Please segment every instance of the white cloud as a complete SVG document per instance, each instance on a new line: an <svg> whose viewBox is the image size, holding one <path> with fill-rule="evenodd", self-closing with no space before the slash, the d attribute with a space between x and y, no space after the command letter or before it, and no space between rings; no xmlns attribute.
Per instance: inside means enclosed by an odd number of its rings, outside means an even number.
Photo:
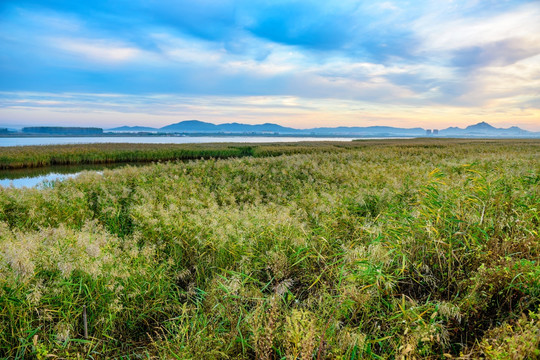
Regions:
<svg viewBox="0 0 540 360"><path fill-rule="evenodd" d="M400 9L394 3L390 2L386 1L388 2L384 2L378 5L379 7L380 8L384 10L390 10L394 11Z"/></svg>
<svg viewBox="0 0 540 360"><path fill-rule="evenodd" d="M540 43L540 6L536 4L529 4L505 13L490 17L464 17L460 14L456 16L445 12L449 10L442 5L439 13L427 15L419 19L412 24L412 29L422 41L417 49L417 53L426 53L456 50L476 46L480 46L508 39L525 39L531 42Z"/></svg>
<svg viewBox="0 0 540 360"><path fill-rule="evenodd" d="M535 98L540 98L540 55L522 60L511 65L503 66L489 66L478 70L467 79L465 86L468 90L462 96L463 101L472 105L484 105L493 107L502 106L524 107L526 103Z"/></svg>
<svg viewBox="0 0 540 360"><path fill-rule="evenodd" d="M150 35L150 38L154 40L160 52L160 55L166 59L175 62L192 63L204 65L209 63L221 61L225 53L222 47L218 44L197 39L174 36L168 33L163 32L161 33L154 33Z"/></svg>
<svg viewBox="0 0 540 360"><path fill-rule="evenodd" d="M83 59L88 59L99 62L112 63L125 62L135 59L141 52L138 48L117 42L108 40L98 39L74 38L51 38L49 41L52 46L71 54L75 55Z"/></svg>

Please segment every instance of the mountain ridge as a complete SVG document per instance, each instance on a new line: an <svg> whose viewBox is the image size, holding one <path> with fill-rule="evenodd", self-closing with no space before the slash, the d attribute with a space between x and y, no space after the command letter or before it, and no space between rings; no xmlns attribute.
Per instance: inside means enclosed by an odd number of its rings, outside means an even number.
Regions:
<svg viewBox="0 0 540 360"><path fill-rule="evenodd" d="M194 134L252 134L285 135L314 135L353 136L357 135L370 136L435 136L512 136L521 135L540 136L540 132L533 132L522 129L516 126L512 126L508 128L497 128L483 121L463 128L451 127L439 130L435 135L430 130L419 127L411 128L405 128L375 125L376 126L354 127L341 126L335 127L318 127L306 129L299 129L287 127L272 123L254 124L244 124L236 122L220 124L215 124L198 120L185 120L158 128L142 126L124 126L108 129L106 131L121 132L148 132Z"/></svg>

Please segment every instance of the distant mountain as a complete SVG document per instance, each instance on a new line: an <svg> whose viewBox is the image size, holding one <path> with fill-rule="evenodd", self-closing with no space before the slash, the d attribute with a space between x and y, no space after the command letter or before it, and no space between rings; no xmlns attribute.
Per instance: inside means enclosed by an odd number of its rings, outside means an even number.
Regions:
<svg viewBox="0 0 540 360"><path fill-rule="evenodd" d="M425 130L421 128L400 128L385 126L371 126L367 127L337 127L333 128L329 127L314 128L305 130L305 132L320 135L328 134L331 135L347 135L380 136L422 136L426 134Z"/></svg>
<svg viewBox="0 0 540 360"><path fill-rule="evenodd" d="M194 133L278 133L289 134L302 132L301 130L285 127L275 124L268 123L255 125L232 123L221 124L217 125L196 120L188 120L166 126L159 129L160 132L171 132Z"/></svg>
<svg viewBox="0 0 540 360"><path fill-rule="evenodd" d="M156 128L140 126L122 126L116 128L108 129L108 131L123 132L156 132L159 130Z"/></svg>
<svg viewBox="0 0 540 360"><path fill-rule="evenodd" d="M248 125L250 130L257 132L264 132L285 133L289 133L294 134L303 132L301 131L303 130L288 127L284 127L276 124L268 123L253 125ZM240 126L247 126L242 124L233 123L231 124L223 124L224 127L231 130L235 127Z"/></svg>
<svg viewBox="0 0 540 360"><path fill-rule="evenodd" d="M217 125L196 120L188 120L177 123L165 126L159 129L160 132L180 132L187 133L192 132L197 133L206 132L211 133L220 132Z"/></svg>
<svg viewBox="0 0 540 360"><path fill-rule="evenodd" d="M297 129L269 123L254 125L235 123L220 124L218 125L195 120L188 120L166 126L159 129L158 132L200 133L257 133L261 134L268 133L272 134L311 135L338 135L342 136L346 135L351 136L357 135L370 136L421 136L425 134L425 130L421 128L406 129L383 126L359 127L336 127L334 128L328 127L305 129Z"/></svg>
<svg viewBox="0 0 540 360"><path fill-rule="evenodd" d="M489 124L485 122L481 122L473 125L471 125L466 127L465 130L470 132L473 131L491 131L496 130L498 129Z"/></svg>
<svg viewBox="0 0 540 360"><path fill-rule="evenodd" d="M351 127L322 127L306 129L298 129L267 123L254 125L237 123L214 124L197 120L186 120L159 128L136 126L125 126L109 129L109 131L124 132L148 132L194 134L254 134L320 136L351 136L374 137L415 137L428 136L451 137L540 137L540 133L527 131L515 126L506 129L502 128L497 128L485 122L481 122L464 128L452 127L441 130L437 133L428 132L422 128L404 128L385 126Z"/></svg>
<svg viewBox="0 0 540 360"><path fill-rule="evenodd" d="M451 127L439 131L439 135L444 136L472 136L479 137L483 136L494 137L501 137L524 136L539 136L539 133L531 132L520 128L516 126L513 126L509 128L497 128L485 122L481 122L476 124L468 126L464 129L456 127Z"/></svg>

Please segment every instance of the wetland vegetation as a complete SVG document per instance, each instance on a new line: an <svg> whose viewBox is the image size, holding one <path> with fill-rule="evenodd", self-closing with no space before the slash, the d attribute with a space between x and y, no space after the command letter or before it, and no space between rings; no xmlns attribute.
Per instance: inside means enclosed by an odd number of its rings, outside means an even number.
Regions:
<svg viewBox="0 0 540 360"><path fill-rule="evenodd" d="M34 167L43 165L140 161L162 161L143 166L106 170L99 174L88 172L43 189L0 188L0 358L48 358L305 359L465 358L526 359L540 357L540 140L455 140L419 139L411 140L358 141L347 143L256 145L93 145L13 148L0 149L0 165L5 168ZM86 306L88 337L84 336L83 312Z"/></svg>
<svg viewBox="0 0 540 360"><path fill-rule="evenodd" d="M0 170L57 166L67 166L97 164L132 163L142 163L177 160L214 159L249 156L260 157L288 154L309 153L317 151L330 151L358 145L351 142L299 142L276 144L239 143L183 144L140 144L122 143L33 146L0 147Z"/></svg>

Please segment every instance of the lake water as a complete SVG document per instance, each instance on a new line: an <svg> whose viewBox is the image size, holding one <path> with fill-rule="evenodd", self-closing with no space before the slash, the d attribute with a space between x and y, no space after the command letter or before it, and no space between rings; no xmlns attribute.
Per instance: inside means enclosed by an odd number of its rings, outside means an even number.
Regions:
<svg viewBox="0 0 540 360"><path fill-rule="evenodd" d="M55 181L61 181L68 178L77 176L79 173L70 174L48 173L49 174L32 177L25 177L17 179L0 179L0 186L4 187L8 187L12 186L17 188L30 187L45 187Z"/></svg>
<svg viewBox="0 0 540 360"><path fill-rule="evenodd" d="M6 147L9 146L51 145L72 144L105 143L140 143L165 144L213 143L272 143L291 142L314 141L351 141L359 138L343 137L277 137L251 136L152 136L139 136L135 137L19 137L8 137L0 138L0 146Z"/></svg>

